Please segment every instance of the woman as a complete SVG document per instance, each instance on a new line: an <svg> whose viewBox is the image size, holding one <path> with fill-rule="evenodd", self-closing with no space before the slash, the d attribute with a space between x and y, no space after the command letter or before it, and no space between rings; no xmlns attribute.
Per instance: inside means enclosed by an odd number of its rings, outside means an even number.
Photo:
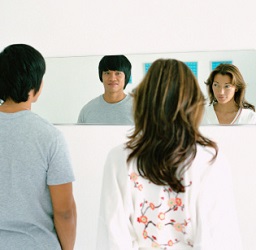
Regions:
<svg viewBox="0 0 256 250"><path fill-rule="evenodd" d="M210 105L206 107L204 116L201 124L256 124L256 117L255 108L252 104L248 103L245 99L245 92L246 84L238 68L231 64L221 64L213 70L210 75L206 82L208 93L209 95Z"/></svg>
<svg viewBox="0 0 256 250"><path fill-rule="evenodd" d="M125 250L136 249L192 249L215 250L240 249L239 231L237 225L230 170L224 158L219 153L215 143L202 135L198 129L204 106L204 98L197 81L188 67L182 61L158 59L153 63L144 79L134 92L134 115L135 127L127 142L115 148L110 152L106 161L103 179L98 229L97 249Z"/></svg>

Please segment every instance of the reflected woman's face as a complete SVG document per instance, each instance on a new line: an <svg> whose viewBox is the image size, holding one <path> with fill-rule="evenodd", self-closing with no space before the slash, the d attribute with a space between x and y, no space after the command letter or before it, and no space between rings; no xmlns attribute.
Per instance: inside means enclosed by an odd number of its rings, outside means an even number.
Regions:
<svg viewBox="0 0 256 250"><path fill-rule="evenodd" d="M236 87L235 86L231 84L231 77L228 75L216 74L213 81L212 88L214 95L216 99L219 104L225 104L231 101L234 101L234 96L236 91Z"/></svg>

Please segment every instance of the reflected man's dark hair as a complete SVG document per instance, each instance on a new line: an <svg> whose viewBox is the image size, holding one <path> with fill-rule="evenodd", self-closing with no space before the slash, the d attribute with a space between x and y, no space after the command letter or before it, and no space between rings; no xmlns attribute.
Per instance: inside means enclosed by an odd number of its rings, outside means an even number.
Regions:
<svg viewBox="0 0 256 250"><path fill-rule="evenodd" d="M125 55L106 55L100 60L98 68L99 78L102 83L102 73L105 71L111 70L114 71L122 71L125 75L125 82L124 89L129 81L131 74L131 70L132 66L130 62Z"/></svg>
<svg viewBox="0 0 256 250"><path fill-rule="evenodd" d="M234 99L237 106L237 107L242 108L246 108L251 109L255 112L255 106L247 102L245 98L245 94L246 84L241 73L237 67L235 65L231 64L220 64L211 72L206 82L205 83L207 86L208 95L209 95L210 104L214 104L217 101L215 97L213 92L212 85L214 81L214 79L217 74L226 75L230 76L231 80L231 84L236 87L237 91L235 93Z"/></svg>
<svg viewBox="0 0 256 250"><path fill-rule="evenodd" d="M150 67L145 77L135 90L133 94L134 98L134 116L135 128L128 141L127 146L131 151L127 161L129 161L136 158L139 174L150 181L158 185L169 185L175 192L184 192L185 188L181 182L182 175L191 165L197 153L197 144L214 148L216 152L213 156L213 160L217 154L217 144L200 134L199 128L204 108L204 96L196 79L192 72L186 64L180 61L173 59L157 59ZM176 171L181 167L180 171Z"/></svg>
<svg viewBox="0 0 256 250"><path fill-rule="evenodd" d="M31 90L34 90L35 95L39 91L46 68L45 60L39 51L28 45L24 44L14 44L5 48L0 54L0 99L4 101L10 99L17 103L24 102L28 100L29 95L28 95Z"/></svg>

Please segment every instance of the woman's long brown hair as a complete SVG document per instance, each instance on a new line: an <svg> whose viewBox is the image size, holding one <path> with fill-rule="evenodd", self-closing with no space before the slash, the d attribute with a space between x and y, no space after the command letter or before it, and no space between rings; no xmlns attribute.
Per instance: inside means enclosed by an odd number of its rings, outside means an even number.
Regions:
<svg viewBox="0 0 256 250"><path fill-rule="evenodd" d="M182 62L173 59L157 59L151 66L145 77L134 92L134 115L135 127L133 133L129 136L129 140L126 145L131 151L127 160L128 162L135 158L137 162L137 167L140 175L158 185L169 185L175 192L184 192L185 188L181 182L181 176L191 165L197 153L197 144L214 148L216 152L212 159L214 161L218 151L216 143L203 136L199 131L199 125L203 111L204 103L204 97L197 81L190 69ZM177 174L177 169L181 166L181 170Z"/></svg>
<svg viewBox="0 0 256 250"><path fill-rule="evenodd" d="M235 86L237 90L235 93L234 99L237 106L237 107L241 108L250 109L254 111L255 111L255 106L246 101L245 96L246 84L241 73L237 67L235 65L231 64L220 64L212 71L207 80L205 83L207 86L208 93L210 102L210 104L213 104L217 102L213 92L212 85L214 81L214 79L217 74L226 75L230 76L231 78L231 84Z"/></svg>

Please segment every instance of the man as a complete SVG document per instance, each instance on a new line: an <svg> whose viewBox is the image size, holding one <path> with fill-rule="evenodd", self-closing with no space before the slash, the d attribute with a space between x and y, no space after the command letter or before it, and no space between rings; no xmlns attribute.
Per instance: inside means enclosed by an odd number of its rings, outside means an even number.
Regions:
<svg viewBox="0 0 256 250"><path fill-rule="evenodd" d="M42 249L52 250L63 249L71 250L74 248L76 233L76 208L72 190L72 184L74 176L66 143L62 134L54 126L31 111L32 103L37 101L43 86L42 81L45 70L45 61L41 54L31 46L23 44L16 44L6 47L0 54L0 139L0 182L1 186L0 193L0 250L23 249L29 250Z"/></svg>
<svg viewBox="0 0 256 250"><path fill-rule="evenodd" d="M123 55L110 55L108 56L104 56L99 63L98 69L100 81L103 83L104 89L104 94L99 96L92 100L83 107L79 114L78 123L97 124L110 124L129 125L133 125L132 104L132 96L125 94L124 90L126 86L129 81L131 74L131 64L129 60Z"/></svg>

